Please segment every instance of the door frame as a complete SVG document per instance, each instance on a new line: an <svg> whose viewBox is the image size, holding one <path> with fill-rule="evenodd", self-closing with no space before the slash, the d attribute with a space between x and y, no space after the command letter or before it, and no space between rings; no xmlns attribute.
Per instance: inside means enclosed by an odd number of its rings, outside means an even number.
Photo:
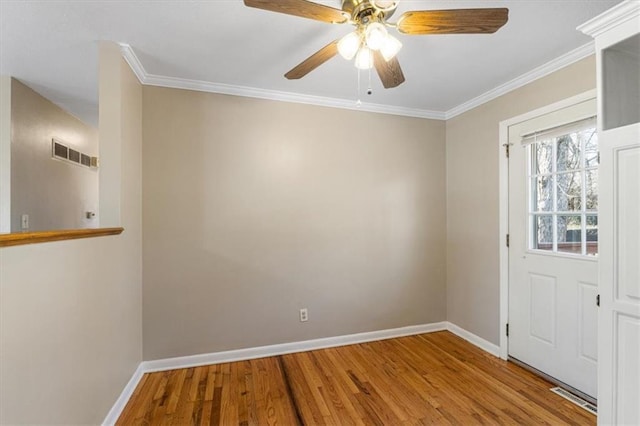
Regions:
<svg viewBox="0 0 640 426"><path fill-rule="evenodd" d="M508 323L509 303L509 251L506 245L506 237L509 232L509 162L505 152L505 147L509 145L508 131L509 127L518 123L532 119L597 97L597 90L593 89L582 93L542 107L500 122L498 147L499 157L499 233L498 237L499 247L499 293L500 307L499 323L500 337L499 354L501 359L508 360L508 339L506 333L506 327Z"/></svg>

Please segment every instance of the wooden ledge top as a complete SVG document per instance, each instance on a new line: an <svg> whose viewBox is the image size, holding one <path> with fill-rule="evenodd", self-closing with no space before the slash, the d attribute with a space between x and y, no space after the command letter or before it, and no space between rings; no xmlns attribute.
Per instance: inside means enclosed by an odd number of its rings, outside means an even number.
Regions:
<svg viewBox="0 0 640 426"><path fill-rule="evenodd" d="M124 228L119 227L115 228L78 229L68 230L44 231L6 234L0 234L0 247L4 247L56 241L96 237L114 235L118 235L122 233Z"/></svg>

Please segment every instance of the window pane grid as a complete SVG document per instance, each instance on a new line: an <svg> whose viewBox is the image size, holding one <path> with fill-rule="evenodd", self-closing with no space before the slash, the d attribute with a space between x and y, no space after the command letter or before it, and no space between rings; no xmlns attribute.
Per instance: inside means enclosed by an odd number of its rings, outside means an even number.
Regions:
<svg viewBox="0 0 640 426"><path fill-rule="evenodd" d="M596 171L597 173L598 167L596 166L590 166L583 169L581 169L560 171L556 173L547 173L531 174L530 177L535 178L550 178L554 176L557 176L565 174L573 174L583 170L587 172L592 171Z"/></svg>
<svg viewBox="0 0 640 426"><path fill-rule="evenodd" d="M597 174L599 159L597 148L597 135L594 128L580 132L575 132L552 139L538 141L530 145L528 150L529 224L530 249L559 253L566 253L585 256L597 254Z"/></svg>

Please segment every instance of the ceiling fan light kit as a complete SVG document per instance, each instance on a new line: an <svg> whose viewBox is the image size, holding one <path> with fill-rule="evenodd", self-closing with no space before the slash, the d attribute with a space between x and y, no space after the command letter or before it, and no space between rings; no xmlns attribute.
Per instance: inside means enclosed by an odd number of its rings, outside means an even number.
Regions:
<svg viewBox="0 0 640 426"><path fill-rule="evenodd" d="M403 44L389 32L387 27L395 28L401 33L411 35L446 34L469 34L494 33L508 21L508 8L467 9L411 11L405 12L395 24L387 21L396 11L399 1L374 0L342 0L342 10L305 0L243 0L246 6L337 24L348 23L356 27L354 31L322 48L287 73L285 77L289 79L299 79L338 54L347 60L355 59L354 64L356 68L366 70L375 67L385 89L396 87L406 81L396 56Z"/></svg>
<svg viewBox="0 0 640 426"><path fill-rule="evenodd" d="M373 62L373 55L371 49L365 46L360 47L356 56L355 63L356 68L363 70L367 70L372 68L374 63Z"/></svg>
<svg viewBox="0 0 640 426"><path fill-rule="evenodd" d="M361 35L356 31L350 33L345 36L339 41L337 46L339 54L346 60L350 60L354 58L360 47L361 43Z"/></svg>
<svg viewBox="0 0 640 426"><path fill-rule="evenodd" d="M369 69L374 66L373 59L366 61L358 58L367 57L372 58L372 51L379 51L387 62L398 53L402 47L402 43L396 38L389 34L384 25L379 22L374 22L369 24L363 29L358 29L344 36L338 43L338 52L345 60L351 60L356 57L354 64L358 69ZM364 65L365 63L370 65Z"/></svg>
<svg viewBox="0 0 640 426"><path fill-rule="evenodd" d="M379 50L384 43L388 35L386 28L379 22L372 22L366 26L365 33L365 40L368 47L373 50Z"/></svg>
<svg viewBox="0 0 640 426"><path fill-rule="evenodd" d="M380 48L380 51L383 57L387 62L391 60L399 52L402 47L402 43L396 38L389 34L383 44Z"/></svg>

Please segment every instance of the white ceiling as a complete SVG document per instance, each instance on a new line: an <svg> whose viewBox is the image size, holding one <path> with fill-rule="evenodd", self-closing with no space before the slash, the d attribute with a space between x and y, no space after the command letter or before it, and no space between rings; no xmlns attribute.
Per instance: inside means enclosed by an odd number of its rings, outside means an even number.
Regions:
<svg viewBox="0 0 640 426"><path fill-rule="evenodd" d="M350 25L332 25L306 19L248 8L239 0L199 1L16 1L0 0L0 72L17 78L81 118L93 123L97 122L97 40L109 40L129 44L148 74L244 87L354 101L358 98L356 69L338 56L301 80L291 82L283 77L284 73L320 48L350 31ZM507 25L493 35L465 35L397 36L405 44L398 56L407 81L396 89L383 89L374 71L371 96L361 94L363 102L428 111L445 112L531 70L590 42L590 38L577 31L575 27L610 8L622 0L514 0L492 1L468 0L405 0L400 2L396 17L409 10L491 7L509 7L510 13ZM318 2L339 8L340 0ZM363 74L363 91L368 83L368 74Z"/></svg>

